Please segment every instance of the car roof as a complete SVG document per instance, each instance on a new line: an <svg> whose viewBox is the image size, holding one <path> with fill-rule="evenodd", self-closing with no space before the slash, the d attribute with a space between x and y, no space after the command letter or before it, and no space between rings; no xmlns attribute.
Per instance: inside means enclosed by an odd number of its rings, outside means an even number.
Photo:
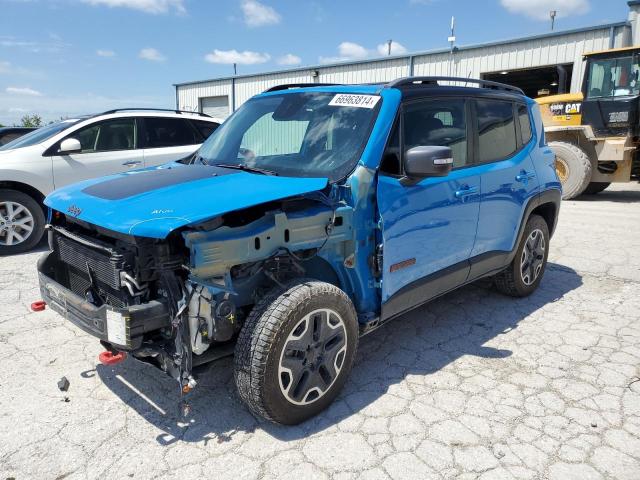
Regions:
<svg viewBox="0 0 640 480"><path fill-rule="evenodd" d="M119 109L105 112L99 113L85 117L77 117L83 119L112 118L139 117L175 118L205 121L208 122L222 123L222 119L212 117L208 115L197 112L169 111L150 109Z"/></svg>
<svg viewBox="0 0 640 480"><path fill-rule="evenodd" d="M515 98L522 100L526 97L521 89L506 84L478 79L455 77L405 77L389 82L378 82L367 84L286 84L272 87L259 95L269 95L287 93L294 93L302 91L311 92L366 94L379 94L384 88L393 88L401 91L403 98L412 97L441 95L470 96L495 96Z"/></svg>

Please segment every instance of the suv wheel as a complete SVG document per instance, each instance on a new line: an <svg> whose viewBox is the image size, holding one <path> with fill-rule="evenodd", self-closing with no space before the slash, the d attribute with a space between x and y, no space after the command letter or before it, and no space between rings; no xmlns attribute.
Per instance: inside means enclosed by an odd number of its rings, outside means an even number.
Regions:
<svg viewBox="0 0 640 480"><path fill-rule="evenodd" d="M0 189L0 255L5 255L21 253L32 249L40 240L44 234L45 219L43 210L37 202L30 196L22 192L12 190Z"/></svg>
<svg viewBox="0 0 640 480"><path fill-rule="evenodd" d="M527 296L536 290L543 276L547 264L549 240L549 231L546 221L538 215L532 215L527 222L523 236L516 250L516 254L509 267L494 277L494 283L499 291L510 296L521 297Z"/></svg>
<svg viewBox="0 0 640 480"><path fill-rule="evenodd" d="M317 414L330 405L342 388L352 367L358 340L358 325L356 313L351 301L339 288L324 282L297 279L273 291L259 302L248 317L238 339L235 351L235 381L240 396L254 414L274 422L285 424L297 424Z"/></svg>
<svg viewBox="0 0 640 480"><path fill-rule="evenodd" d="M562 185L562 199L572 199L583 193L589 184L592 174L592 167L591 162L587 154L579 147L571 143L555 141L548 143L556 155L556 171Z"/></svg>

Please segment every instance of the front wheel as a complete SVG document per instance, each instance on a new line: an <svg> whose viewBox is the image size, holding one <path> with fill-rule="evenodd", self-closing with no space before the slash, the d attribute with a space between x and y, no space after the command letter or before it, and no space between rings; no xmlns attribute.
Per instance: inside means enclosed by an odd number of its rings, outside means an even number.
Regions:
<svg viewBox="0 0 640 480"><path fill-rule="evenodd" d="M541 216L533 214L527 222L522 239L517 247L514 258L509 266L494 277L494 282L498 290L504 294L516 297L526 297L536 290L545 272L549 249L549 230L546 222Z"/></svg>
<svg viewBox="0 0 640 480"><path fill-rule="evenodd" d="M234 362L235 381L239 395L253 413L273 422L292 425L297 424L317 414L330 405L342 388L352 367L358 340L358 325L356 313L351 301L339 288L323 282L299 279L275 289L255 306L242 329L236 346Z"/></svg>
<svg viewBox="0 0 640 480"><path fill-rule="evenodd" d="M44 232L45 221L44 212L38 203L30 196L22 192L8 189L0 189L0 255L5 255L21 253L29 250L36 246L42 237Z"/></svg>

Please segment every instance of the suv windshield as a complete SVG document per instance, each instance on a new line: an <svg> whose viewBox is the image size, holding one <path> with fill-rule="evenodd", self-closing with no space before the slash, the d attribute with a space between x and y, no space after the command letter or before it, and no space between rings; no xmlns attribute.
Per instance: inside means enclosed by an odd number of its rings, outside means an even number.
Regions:
<svg viewBox="0 0 640 480"><path fill-rule="evenodd" d="M8 143L0 148L0 151L26 147L41 143L75 124L81 120L78 119L70 119L42 127L16 139Z"/></svg>
<svg viewBox="0 0 640 480"><path fill-rule="evenodd" d="M274 173L278 175L296 177L325 177L332 181L339 180L352 171L362 152L379 108L380 96L301 92L257 97L247 102L215 131L199 150L199 157L209 165L233 165L251 171Z"/></svg>

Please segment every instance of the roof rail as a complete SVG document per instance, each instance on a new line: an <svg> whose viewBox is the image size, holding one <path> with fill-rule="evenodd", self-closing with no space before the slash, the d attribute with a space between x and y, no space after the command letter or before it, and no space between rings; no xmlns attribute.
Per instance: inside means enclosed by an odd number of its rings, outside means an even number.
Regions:
<svg viewBox="0 0 640 480"><path fill-rule="evenodd" d="M98 115L104 115L111 114L119 112L128 111L144 111L171 112L181 114L192 114L211 118L211 116L207 114L201 112L172 109L152 108L140 107L141 108L135 107L131 108L122 108L109 110L101 113Z"/></svg>
<svg viewBox="0 0 640 480"><path fill-rule="evenodd" d="M428 76L416 76L414 77L405 77L390 82L386 84L386 87L394 88L419 84L426 84L438 86L440 81L467 83L477 84L482 88L507 91L524 95L524 92L520 88L497 82L485 80L460 77Z"/></svg>
<svg viewBox="0 0 640 480"><path fill-rule="evenodd" d="M330 86L343 85L336 83L293 83L291 84L283 84L272 87L264 91L263 93L270 92L278 91L297 88L315 87L322 86Z"/></svg>

